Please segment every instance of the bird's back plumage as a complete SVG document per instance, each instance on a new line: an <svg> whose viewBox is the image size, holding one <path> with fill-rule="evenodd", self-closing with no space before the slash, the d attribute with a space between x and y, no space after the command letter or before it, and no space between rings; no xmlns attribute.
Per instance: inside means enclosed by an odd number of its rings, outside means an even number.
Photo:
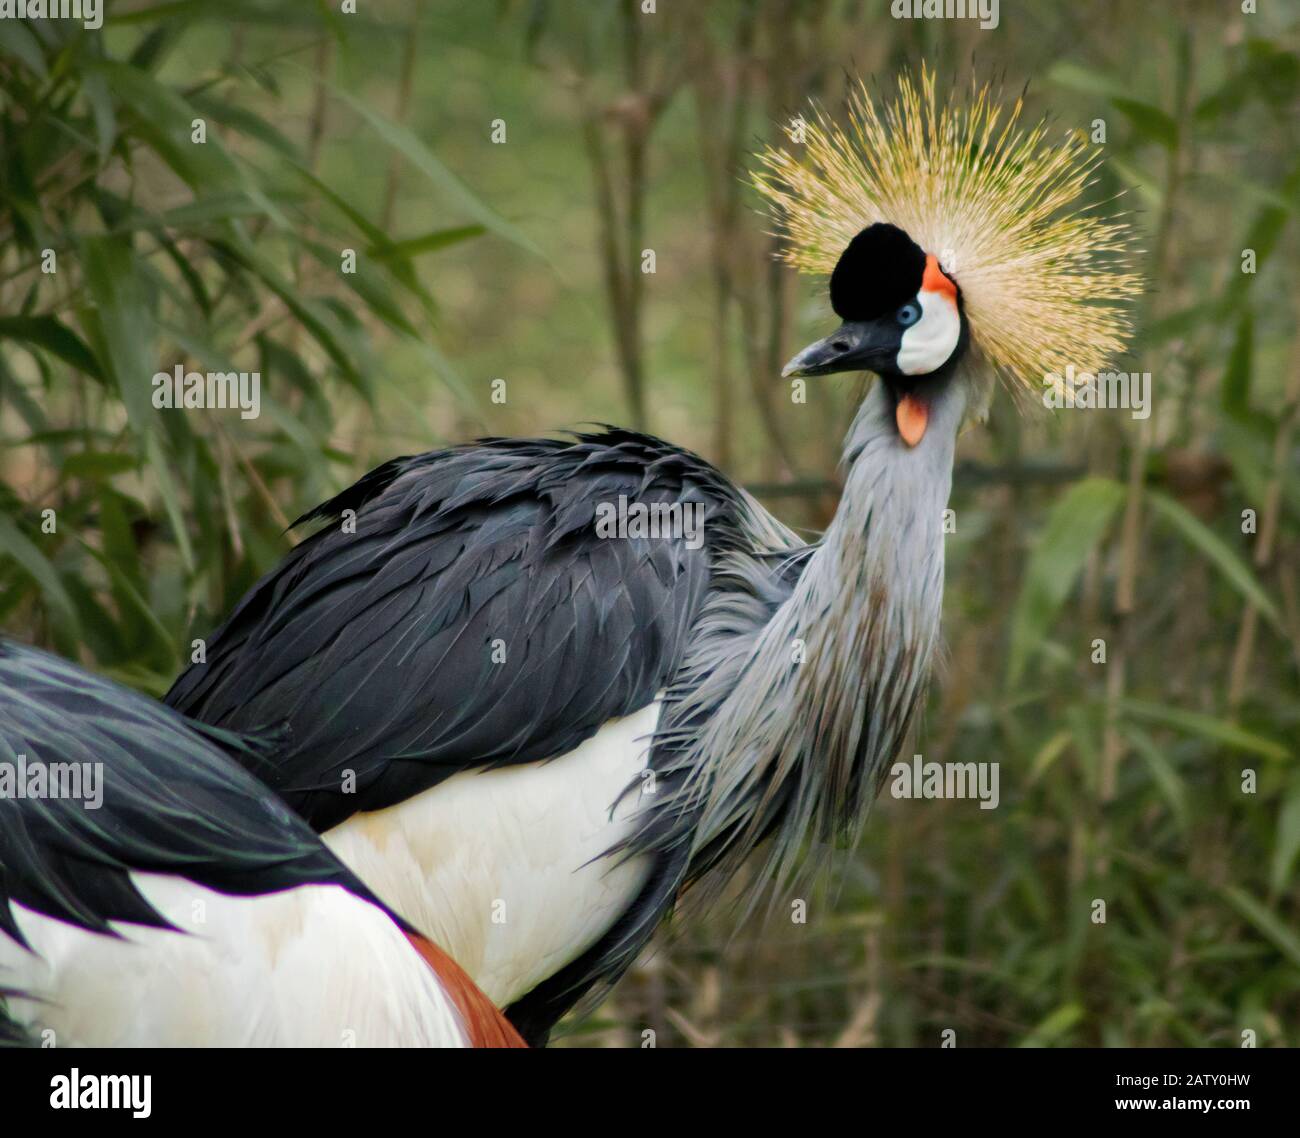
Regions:
<svg viewBox="0 0 1300 1138"><path fill-rule="evenodd" d="M709 581L711 551L736 540L742 503L726 479L697 457L644 435L613 431L572 440L493 440L390 462L300 520L328 522L258 584L206 643L206 662L192 665L167 694L167 702L195 718L223 727L289 729L273 769L258 770L316 829L327 829L359 810L374 810L403 801L461 770L546 760L571 751L608 721L641 710L672 679ZM704 546L646 538L607 541L596 534L596 506L623 498L632 503L699 506L703 513ZM343 786L348 771L355 772L356 786Z"/></svg>

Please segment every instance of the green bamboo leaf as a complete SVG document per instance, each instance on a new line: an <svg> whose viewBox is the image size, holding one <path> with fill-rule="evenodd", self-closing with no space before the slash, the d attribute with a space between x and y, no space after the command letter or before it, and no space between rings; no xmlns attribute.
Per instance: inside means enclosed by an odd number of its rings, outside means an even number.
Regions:
<svg viewBox="0 0 1300 1138"><path fill-rule="evenodd" d="M388 286L386 274L376 271L372 262L363 255L356 259L355 272L341 273L338 250L304 238L305 247L327 271L338 273L344 285L353 291L373 314L389 326L414 338L418 338L417 331L401 308Z"/></svg>
<svg viewBox="0 0 1300 1138"><path fill-rule="evenodd" d="M288 162L289 167L319 193L356 227L374 249L387 247L390 243L388 236L345 198L300 163ZM436 308L432 297L421 283L408 259L403 259L390 264L390 270L401 285L418 298L428 313L433 313Z"/></svg>
<svg viewBox="0 0 1300 1138"><path fill-rule="evenodd" d="M1182 778L1164 753L1148 735L1132 724L1126 724L1122 733L1143 760L1154 783L1168 804L1179 830L1186 832L1189 819L1186 785Z"/></svg>
<svg viewBox="0 0 1300 1138"><path fill-rule="evenodd" d="M63 475L68 478L84 478L94 480L109 479L118 474L134 470L138 467L138 460L132 455L108 452L84 451L67 456L60 467Z"/></svg>
<svg viewBox="0 0 1300 1138"><path fill-rule="evenodd" d="M106 162L116 140L118 127L111 97L104 78L101 74L86 74L82 81L82 91L90 107L95 126L99 161L101 165Z"/></svg>
<svg viewBox="0 0 1300 1138"><path fill-rule="evenodd" d="M81 240L82 265L88 290L96 305L99 332L103 339L107 367L137 435L141 437L149 431L153 421L152 396L152 376L157 371L153 354L154 318L140 277L129 238L116 237L91 237Z"/></svg>
<svg viewBox="0 0 1300 1138"><path fill-rule="evenodd" d="M133 49L127 61L132 67L149 72L154 71L163 57L164 52L168 50L181 33L184 23L180 21L163 20L150 30ZM180 16L187 5L173 2L164 6L166 10L153 13L155 19L164 15ZM113 17L115 23L123 21L128 14L115 12ZM136 13L148 14L147 10L135 9Z"/></svg>
<svg viewBox="0 0 1300 1138"><path fill-rule="evenodd" d="M1237 886L1225 886L1221 891L1228 901L1278 949L1294 965L1300 969L1300 939L1284 920L1254 897Z"/></svg>
<svg viewBox="0 0 1300 1138"><path fill-rule="evenodd" d="M76 609L54 566L40 549L4 514L0 514L0 554L8 556L36 583L47 605L58 612L75 627L77 623Z"/></svg>
<svg viewBox="0 0 1300 1138"><path fill-rule="evenodd" d="M1082 66L1078 64L1062 61L1054 64L1048 69L1046 77L1048 81L1065 88L1087 94L1100 95L1107 98L1125 96L1132 90L1127 81L1109 76L1099 68Z"/></svg>
<svg viewBox="0 0 1300 1138"><path fill-rule="evenodd" d="M274 125L261 116L246 108L217 97L210 92L193 94L190 99L191 105L203 116L235 130L266 145L286 159L297 161L300 157L298 147Z"/></svg>
<svg viewBox="0 0 1300 1138"><path fill-rule="evenodd" d="M175 651L174 638L160 621L131 578L117 562L85 543L80 542L86 553L100 563L110 578L115 599L122 611L124 625L133 631L142 630L151 634L155 650L160 651L165 659L173 659Z"/></svg>
<svg viewBox="0 0 1300 1138"><path fill-rule="evenodd" d="M335 363L348 381L368 399L372 398L372 392L366 377L358 370L349 354L345 351L335 330L329 326L324 316L325 308L302 298L297 287L287 280L275 266L255 248L249 240L232 229L228 237L213 243L276 294Z"/></svg>
<svg viewBox="0 0 1300 1138"><path fill-rule="evenodd" d="M1030 785L1036 783L1065 752L1074 741L1073 733L1068 730L1061 730L1051 737L1040 749L1030 764L1028 780Z"/></svg>
<svg viewBox="0 0 1300 1138"><path fill-rule="evenodd" d="M321 451L320 440L304 427L297 416L292 413L267 392L262 395L262 409L267 416L299 450L302 456L306 473L319 482L328 480L329 470Z"/></svg>
<svg viewBox="0 0 1300 1138"><path fill-rule="evenodd" d="M15 377L5 361L3 353L0 353L0 398L14 408L27 426L30 433L17 443L29 445L45 445L36 436L59 433L49 431L46 413L40 403L29 394L25 386ZM51 445L56 454L60 445L60 441L53 441ZM79 440L81 432L75 432Z"/></svg>
<svg viewBox="0 0 1300 1138"><path fill-rule="evenodd" d="M244 217L267 216L262 200L256 200L241 190L206 194L196 197L193 201L172 208L161 215L160 219L163 225L169 228L186 230L200 228L206 224Z"/></svg>
<svg viewBox="0 0 1300 1138"><path fill-rule="evenodd" d="M1156 210L1162 205L1164 198L1164 190L1156 180L1145 172L1119 155L1111 155L1107 161L1108 167L1124 182L1133 188L1145 207Z"/></svg>
<svg viewBox="0 0 1300 1138"><path fill-rule="evenodd" d="M300 390L308 404L324 417L328 419L330 405L328 396L320 381L298 354L266 335L258 336L257 342L262 355L261 371L265 375L275 375Z"/></svg>
<svg viewBox="0 0 1300 1138"><path fill-rule="evenodd" d="M363 235L374 245L383 245L388 239L382 229L370 221L362 212L300 162L291 161L286 164L313 188L323 195L327 201L352 222Z"/></svg>
<svg viewBox="0 0 1300 1138"><path fill-rule="evenodd" d="M1090 477L1076 484L1056 503L1049 514L1042 533L1029 558L1024 580L1012 618L1007 686L1014 687L1021 679L1028 661L1046 636L1059 609L1073 588L1087 556L1101 539L1124 496L1124 488L1113 480Z"/></svg>
<svg viewBox="0 0 1300 1138"><path fill-rule="evenodd" d="M1300 851L1300 770L1292 775L1279 813L1276 838L1270 869L1270 888L1274 894L1282 894L1291 875L1293 866Z"/></svg>
<svg viewBox="0 0 1300 1138"><path fill-rule="evenodd" d="M368 254L378 260L404 260L414 256L441 249L481 235L487 231L483 225L473 224L437 230L417 237L370 247Z"/></svg>
<svg viewBox="0 0 1300 1138"><path fill-rule="evenodd" d="M238 167L214 131L209 130L205 144L195 144L191 138L194 119L203 117L184 97L143 70L117 60L101 59L87 63L88 74L100 74L111 93L132 112L133 129L149 143L157 154L179 177L196 190L234 188L241 180Z"/></svg>
<svg viewBox="0 0 1300 1138"><path fill-rule="evenodd" d="M1160 344L1176 338L1185 337L1222 318L1220 305L1215 300L1206 300L1189 305L1150 322L1146 326L1145 340L1151 344Z"/></svg>
<svg viewBox="0 0 1300 1138"><path fill-rule="evenodd" d="M1222 307L1227 311L1245 304L1261 270L1272 258L1294 207L1287 197L1296 178L1294 173L1280 192L1267 190L1259 191L1254 182L1239 178L1231 179L1230 190L1234 196L1262 197L1264 193L1273 193L1273 199L1265 201L1243 238L1241 248L1253 250L1255 255L1255 273L1233 273L1221 301Z"/></svg>
<svg viewBox="0 0 1300 1138"><path fill-rule="evenodd" d="M1148 490L1148 497L1154 511L1171 523L1181 536L1204 555L1242 596L1253 604L1283 635L1287 635L1280 618L1277 606L1259 582L1245 561L1216 534L1175 500L1156 490Z"/></svg>
<svg viewBox="0 0 1300 1138"><path fill-rule="evenodd" d="M464 377L447 356L431 343L425 340L409 340L408 342L418 356L426 362L454 394L466 410L478 412L479 406ZM411 406L412 415L418 417L421 413L419 407Z"/></svg>
<svg viewBox="0 0 1300 1138"><path fill-rule="evenodd" d="M10 18L0 21L0 51L17 59L34 73L43 79L49 76L44 56L39 43L24 21Z"/></svg>
<svg viewBox="0 0 1300 1138"><path fill-rule="evenodd" d="M104 662L122 659L127 652L122 636L122 629L116 617L101 600L96 587L92 586L87 575L63 576L63 581L77 608L81 641L79 647L84 647L97 661Z"/></svg>
<svg viewBox="0 0 1300 1138"><path fill-rule="evenodd" d="M335 85L335 92L371 126L382 139L401 154L465 212L492 232L545 260L545 254L516 227L491 209L448 168L409 130L379 115L363 102Z"/></svg>
<svg viewBox="0 0 1300 1138"><path fill-rule="evenodd" d="M1277 429L1275 421L1257 414L1246 420L1223 419L1218 426L1219 447L1232 466L1233 475L1247 501L1263 502L1267 496L1273 462L1273 432ZM1300 516L1300 480L1288 478L1281 481L1284 508Z"/></svg>
<svg viewBox="0 0 1300 1138"><path fill-rule="evenodd" d="M128 505L139 507L109 486L101 486L98 495L101 523L101 549L96 551L112 562L142 592L145 587L145 576L141 565L138 546L129 522Z"/></svg>
<svg viewBox="0 0 1300 1138"><path fill-rule="evenodd" d="M1221 384L1221 400L1224 411L1230 416L1240 417L1248 411L1251 379L1253 367L1254 317L1251 309L1245 309L1237 325L1233 347L1229 355Z"/></svg>
<svg viewBox="0 0 1300 1138"><path fill-rule="evenodd" d="M38 316L16 316L0 317L0 338L9 338L37 346L68 363L76 369L103 383L104 376L98 359L84 340L52 315Z"/></svg>
<svg viewBox="0 0 1300 1138"><path fill-rule="evenodd" d="M1143 136L1171 150L1178 146L1179 132L1177 123L1168 113L1156 106L1128 98L1113 97L1112 104L1126 116Z"/></svg>
<svg viewBox="0 0 1300 1138"><path fill-rule="evenodd" d="M157 433L150 431L146 437L145 450L146 459L154 471L159 492L176 540L182 562L187 572L191 574L195 571L195 562L192 544L186 527L175 480L165 460Z"/></svg>
<svg viewBox="0 0 1300 1138"><path fill-rule="evenodd" d="M210 319L213 306L201 273L197 271L191 258L186 257L167 233L159 231L155 236L169 259L186 285L204 319Z"/></svg>
<svg viewBox="0 0 1300 1138"><path fill-rule="evenodd" d="M1119 705L1123 711L1138 718L1162 724L1237 749L1257 754L1268 759L1285 760L1291 757L1287 747L1278 742L1243 728L1236 724L1205 713L1191 711L1167 705L1125 698Z"/></svg>
<svg viewBox="0 0 1300 1138"><path fill-rule="evenodd" d="M1019 1045L1026 1048L1047 1046L1067 1033L1071 1028L1082 1020L1084 1013L1082 1006L1076 1003L1068 1003L1057 1008L1041 1021Z"/></svg>

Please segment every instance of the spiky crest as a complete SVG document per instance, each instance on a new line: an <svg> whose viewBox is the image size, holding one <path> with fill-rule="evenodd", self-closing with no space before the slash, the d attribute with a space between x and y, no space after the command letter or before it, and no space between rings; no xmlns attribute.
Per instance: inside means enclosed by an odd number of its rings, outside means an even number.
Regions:
<svg viewBox="0 0 1300 1138"><path fill-rule="evenodd" d="M1127 301L1142 291L1142 279L1132 270L1133 230L1124 218L1106 218L1087 211L1081 201L1101 158L1081 131L1069 132L1059 145L1048 142L1048 123L1022 124L1023 99L1017 99L1006 114L990 84L972 84L969 98L937 97L935 72L923 65L918 82L903 74L893 101L882 108L861 82L850 93L847 126L836 124L820 106L806 129L802 158L775 146L764 152L752 180L771 205L779 230L787 238L784 258L803 272L829 274L855 234L874 222L887 221L904 229L926 252L934 253L961 290L974 347L1004 380L1037 389L1046 376L1073 364L1077 373L1113 366L1131 332Z"/></svg>

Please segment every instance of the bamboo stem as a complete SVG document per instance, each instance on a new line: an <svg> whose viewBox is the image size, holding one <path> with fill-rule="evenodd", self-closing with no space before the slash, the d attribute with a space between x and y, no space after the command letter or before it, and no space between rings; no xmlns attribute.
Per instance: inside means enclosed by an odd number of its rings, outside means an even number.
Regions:
<svg viewBox="0 0 1300 1138"><path fill-rule="evenodd" d="M1293 342L1291 364L1272 455L1272 471L1260 516L1260 527L1253 560L1261 573L1271 567L1279 530L1279 521L1282 511L1282 476L1292 444L1292 439L1300 420L1300 335ZM1228 709L1235 716L1243 701L1247 687L1258 629L1259 611L1249 600L1245 607L1233 655L1229 682ZM1296 299L1297 320L1300 321L1300 294ZM1300 655L1300 643L1293 646Z"/></svg>
<svg viewBox="0 0 1300 1138"><path fill-rule="evenodd" d="M1143 523L1143 495L1146 467L1152 439L1150 418L1142 421L1130 458L1127 474L1127 495L1122 525L1111 651L1106 684L1106 723L1104 732L1099 798L1103 804L1114 799L1119 769L1126 747L1118 725L1118 708L1126 692L1128 663L1133 648L1131 618L1135 603ZM1164 284L1171 280L1173 236L1180 193L1192 152L1191 119L1194 60L1192 28L1185 25L1179 34L1176 67L1175 119L1178 125L1178 136L1167 157L1165 186L1151 262L1151 280L1162 285L1148 307L1147 324L1158 318L1173 296L1173 289Z"/></svg>

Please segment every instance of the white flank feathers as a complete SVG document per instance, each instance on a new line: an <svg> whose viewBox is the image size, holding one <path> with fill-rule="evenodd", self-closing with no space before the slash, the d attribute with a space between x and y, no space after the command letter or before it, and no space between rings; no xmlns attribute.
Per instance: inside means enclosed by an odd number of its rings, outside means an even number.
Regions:
<svg viewBox="0 0 1300 1138"><path fill-rule="evenodd" d="M646 880L648 864L645 858L624 861L600 856L631 833L660 704L656 701L633 715L610 721L580 747L551 761L460 774L394 807L353 817L325 835L326 842L376 893L439 944L498 1006L503 1008L591 946L626 908ZM629 785L636 789L618 801Z"/></svg>
<svg viewBox="0 0 1300 1138"><path fill-rule="evenodd" d="M14 905L17 920L34 953L0 934L0 986L20 989L35 999L10 998L9 1014L36 1034L52 1030L55 1046L467 1046L459 1013L435 974L385 912L336 885L312 885L255 897L228 897L178 877L136 873L131 878L150 903L181 932L117 923L122 940L98 934Z"/></svg>

